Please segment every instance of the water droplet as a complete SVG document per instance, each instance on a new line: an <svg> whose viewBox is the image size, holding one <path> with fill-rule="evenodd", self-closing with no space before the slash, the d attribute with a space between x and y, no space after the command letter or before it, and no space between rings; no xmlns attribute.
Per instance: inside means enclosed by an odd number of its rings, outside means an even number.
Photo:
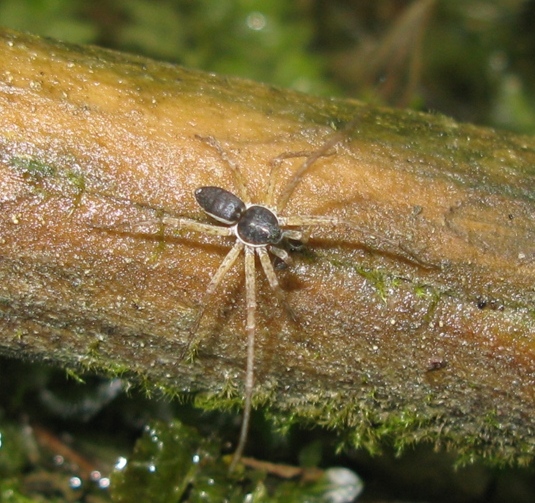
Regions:
<svg viewBox="0 0 535 503"><path fill-rule="evenodd" d="M95 470L90 473L90 477L91 481L96 482L100 480L102 476L100 472L97 470Z"/></svg>
<svg viewBox="0 0 535 503"><path fill-rule="evenodd" d="M121 457L118 458L115 464L115 469L120 471L124 469L127 465L128 462L126 458L121 456Z"/></svg>
<svg viewBox="0 0 535 503"><path fill-rule="evenodd" d="M98 485L98 487L102 489L108 489L110 485L110 479L107 477L103 477L99 480Z"/></svg>
<svg viewBox="0 0 535 503"><path fill-rule="evenodd" d="M78 477L74 476L69 479L69 486L73 489L80 489L82 486L82 480Z"/></svg>
<svg viewBox="0 0 535 503"><path fill-rule="evenodd" d="M247 27L253 30L259 31L265 28L267 24L266 17L262 13L258 12L252 12L247 16L246 21Z"/></svg>

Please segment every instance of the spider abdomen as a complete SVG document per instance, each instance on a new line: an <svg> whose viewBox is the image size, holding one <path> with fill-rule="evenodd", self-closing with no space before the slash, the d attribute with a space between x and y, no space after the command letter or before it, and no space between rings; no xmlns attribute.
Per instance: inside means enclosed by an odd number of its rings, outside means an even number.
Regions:
<svg viewBox="0 0 535 503"><path fill-rule="evenodd" d="M213 186L204 186L195 190L195 197L198 203L207 214L219 221L226 224L234 224L238 222L246 209L246 207L242 200L227 190Z"/></svg>

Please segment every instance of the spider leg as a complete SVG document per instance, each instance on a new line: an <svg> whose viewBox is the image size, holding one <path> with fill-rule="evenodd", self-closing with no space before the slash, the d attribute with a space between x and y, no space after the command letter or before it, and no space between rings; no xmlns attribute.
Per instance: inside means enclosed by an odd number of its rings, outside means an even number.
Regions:
<svg viewBox="0 0 535 503"><path fill-rule="evenodd" d="M280 167L282 163L285 159L297 157L305 157L309 156L313 153L309 151L301 151L299 152L285 152L279 155L270 161L271 168L265 202L266 206L271 207L275 206L275 187L277 183Z"/></svg>
<svg viewBox="0 0 535 503"><path fill-rule="evenodd" d="M206 290L200 307L197 313L193 324L189 331L190 333L189 337L182 355L183 359L195 338L203 316L209 303L209 300L216 290L223 278L233 265L244 247L244 243L237 241L226 256L216 272L212 277ZM213 226L218 229L221 227Z"/></svg>
<svg viewBox="0 0 535 503"><path fill-rule="evenodd" d="M359 227L348 221L346 221L337 217L321 216L308 216L279 216L278 220L281 226L297 227L304 226L336 225L346 225L355 228L361 232L365 232L359 228ZM283 233L292 239L294 239L294 237L288 233L295 231L285 229ZM302 230L297 232L302 234Z"/></svg>
<svg viewBox="0 0 535 503"><path fill-rule="evenodd" d="M177 228L211 235L226 236L230 236L234 234L230 227L224 227L219 225L207 224L191 219L164 216L161 221L165 225ZM136 226L151 223L150 221L136 223Z"/></svg>
<svg viewBox="0 0 535 503"><path fill-rule="evenodd" d="M230 168L233 174L239 193L240 198L245 202L249 202L250 198L247 190L245 181L237 163L229 157L217 139L211 136L204 136L196 135L196 137L215 149L221 158Z"/></svg>
<svg viewBox="0 0 535 503"><path fill-rule="evenodd" d="M321 157L327 155L327 151L341 141L344 137L345 133L345 129L332 135L330 139L323 144L319 149L308 156L298 170L294 174L282 193L280 198L276 207L278 213L284 210L289 199L293 193L296 187L301 180L307 170Z"/></svg>
<svg viewBox="0 0 535 503"><path fill-rule="evenodd" d="M247 246L245 249L245 275L246 297L246 311L247 357L245 383L244 406L241 429L238 443L228 470L233 471L242 456L247 439L250 421L252 405L252 397L254 385L254 349L256 325L255 317L256 311L255 266L255 253L253 247Z"/></svg>
<svg viewBox="0 0 535 503"><path fill-rule="evenodd" d="M283 232L284 238L285 238L296 241L303 241L304 238L306 233L300 230L289 229L285 229ZM279 222L281 221L279 217Z"/></svg>
<svg viewBox="0 0 535 503"><path fill-rule="evenodd" d="M286 217L279 217L278 220L282 226L299 226L312 227L321 225L344 226L361 234L364 238L361 243L364 246L369 249L397 255L411 263L427 268L435 266L424 261L400 243L382 236L373 235L369 230L357 225L353 222L335 217L323 216L290 216ZM305 232L302 238L308 238L310 232ZM290 231L286 230L283 232L287 233Z"/></svg>
<svg viewBox="0 0 535 503"><path fill-rule="evenodd" d="M321 157L326 156L329 150L330 149L343 141L349 138L348 132L353 128L360 119L360 113L342 128L329 136L322 146L307 157L303 163L295 173L286 186L276 206L277 214L283 211L287 204L296 187L301 180L307 170Z"/></svg>
<svg viewBox="0 0 535 503"><path fill-rule="evenodd" d="M293 322L297 322L297 317L289 305L285 297L284 293L279 284L277 277L270 260L269 255L266 249L260 246L256 249L265 274L270 286L277 298L284 308Z"/></svg>
<svg viewBox="0 0 535 503"><path fill-rule="evenodd" d="M223 236L229 236L233 235L232 229L228 227L224 227L216 225L203 223L192 219L165 216L158 220L154 219L135 222L125 222L115 225L111 231L108 227L91 226L91 228L104 230L112 232L117 232L121 229L124 229L124 232L133 231L143 228L147 226L156 225L160 226L165 225L175 228L212 235ZM159 229L159 233L161 233L162 229Z"/></svg>
<svg viewBox="0 0 535 503"><path fill-rule="evenodd" d="M275 247L276 246L271 246L269 250L272 253L278 258L282 260L287 266L292 265L293 261L291 257L287 251L281 248Z"/></svg>
<svg viewBox="0 0 535 503"><path fill-rule="evenodd" d="M379 238L369 232L369 230L359 226L347 220L341 219L337 217L321 216L290 216L288 217L279 217L279 222L284 226L300 226L311 227L324 225L339 226L344 226L361 234L369 241L374 241L378 243L378 245L384 244L402 251L405 253L410 253L397 243L384 237ZM290 231L285 230L285 234Z"/></svg>

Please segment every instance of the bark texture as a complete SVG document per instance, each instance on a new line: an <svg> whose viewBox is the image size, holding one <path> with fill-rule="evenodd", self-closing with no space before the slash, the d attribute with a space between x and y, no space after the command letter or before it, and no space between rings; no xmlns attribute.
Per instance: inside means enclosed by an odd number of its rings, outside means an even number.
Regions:
<svg viewBox="0 0 535 503"><path fill-rule="evenodd" d="M0 350L3 354L132 377L168 392L205 391L206 406L227 406L242 397L245 354L243 256L228 274L210 303L198 333L197 355L192 362L182 358L196 312L204 301L207 286L233 241L159 225L162 217L186 217L209 223L192 195L198 186L215 185L239 192L229 162L238 164L253 202L265 203L274 158L284 153L317 151L344 124L358 117L339 142L302 177L282 214L334 216L347 223L314 227L305 251L294 252L294 265L277 273L298 320L292 323L258 269L258 293L255 404L266 403L278 421L301 419L337 428L349 443L374 449L385 436L401 447L418 439L458 448L468 459L485 456L496 462L529 462L535 451L535 139L457 123L442 116L368 107L356 102L318 98L242 80L222 77L91 47L78 47L4 30L0 34ZM287 156L273 184L278 198L305 157ZM224 148L227 161L200 137L214 136Z"/></svg>

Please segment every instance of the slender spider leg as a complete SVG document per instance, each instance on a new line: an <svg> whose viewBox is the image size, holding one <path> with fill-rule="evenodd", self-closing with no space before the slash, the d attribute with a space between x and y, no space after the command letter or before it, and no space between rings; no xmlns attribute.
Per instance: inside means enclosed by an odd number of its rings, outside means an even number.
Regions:
<svg viewBox="0 0 535 503"><path fill-rule="evenodd" d="M309 227L323 225L347 225L360 231L363 232L359 227L348 221L346 221L337 217L325 216L311 216L305 215L303 216L279 216L278 219L281 226L296 227L305 226ZM285 235L293 239L295 238L290 234L293 230L285 230ZM296 231L297 233L302 235L304 231Z"/></svg>
<svg viewBox="0 0 535 503"><path fill-rule="evenodd" d="M376 240L376 236L370 234L369 230L363 228L349 221L337 217L323 216L308 216L294 216L278 217L279 221L282 226L297 227L306 227L306 230L302 231L296 231L300 236L299 240L306 242L310 236L312 227L324 225L337 226L346 226L350 229L355 231L372 240ZM382 237L379 239L384 243L399 249L401 247L392 241ZM292 230L285 230L285 235L293 239L291 235Z"/></svg>
<svg viewBox="0 0 535 503"><path fill-rule="evenodd" d="M238 443L228 470L232 472L241 458L247 440L252 406L252 397L254 386L254 351L256 324L255 317L256 310L255 261L255 250L248 245L245 249L245 273L246 303L247 319L246 324L247 346L247 357L245 383L244 406L241 429Z"/></svg>
<svg viewBox="0 0 535 503"><path fill-rule="evenodd" d="M284 232L284 237L288 239L297 241L301 241L305 239L305 234L307 234L307 232L298 230L290 229L285 229ZM281 217L278 218L278 219L280 223Z"/></svg>
<svg viewBox="0 0 535 503"><path fill-rule="evenodd" d="M177 228L211 235L222 236L229 236L233 235L232 229L228 227L224 227L216 225L202 223L192 219L179 218L166 216L162 218L161 222L165 225L171 226ZM153 223L153 221L137 222L136 226Z"/></svg>
<svg viewBox="0 0 535 503"><path fill-rule="evenodd" d="M259 257L264 272L272 290L292 321L297 323L297 316L289 305L281 288L274 270L266 248L258 247L256 251ZM271 250L273 250L272 246Z"/></svg>
<svg viewBox="0 0 535 503"><path fill-rule="evenodd" d="M212 277L206 290L200 307L193 324L189 331L190 334L182 356L184 357L196 337L200 323L208 305L208 301L215 292L217 288L226 274L234 264L243 249L245 245L240 241L237 241L228 253L216 272Z"/></svg>
<svg viewBox="0 0 535 503"><path fill-rule="evenodd" d="M290 158L299 157L305 157L309 156L313 153L309 151L302 151L298 152L289 152L283 153L279 155L275 158L270 161L271 167L266 194L266 206L271 207L275 206L275 189L281 165L283 160Z"/></svg>
<svg viewBox="0 0 535 503"><path fill-rule="evenodd" d="M219 142L213 136L204 136L196 135L196 137L215 149L221 158L230 168L233 174L239 193L240 198L244 201L249 202L250 200L249 194L245 182L237 163L232 160L227 154Z"/></svg>
<svg viewBox="0 0 535 503"><path fill-rule="evenodd" d="M351 130L360 119L360 113L350 121L342 128L331 135L323 144L320 148L308 156L290 180L281 195L276 207L276 212L281 213L287 205L289 199L293 193L296 187L301 180L306 171L321 157L325 156L329 149L349 138L347 132Z"/></svg>
<svg viewBox="0 0 535 503"><path fill-rule="evenodd" d="M266 198L266 206L271 207L276 207L275 198L275 189L281 164L283 160L299 157L310 157L316 152L312 151L299 151L297 152L286 152L279 155L277 157L270 161L272 167L270 172L269 181ZM335 153L328 153L324 152L321 156L329 156Z"/></svg>
<svg viewBox="0 0 535 503"><path fill-rule="evenodd" d="M274 199L274 190L276 185L276 181L278 181L278 175L281 163L282 163L282 159L281 160L280 155L271 161L271 168L268 181L268 186L266 192L266 206L273 207Z"/></svg>
<svg viewBox="0 0 535 503"><path fill-rule="evenodd" d="M353 222L335 217L323 216L289 216L287 217L279 217L278 220L282 226L299 226L312 227L320 225L345 226L361 234L367 239L377 243L373 246L364 243L362 244L372 249L392 253L395 249L397 254L410 262L426 268L428 268L432 265L423 261L400 243L382 236L379 237L369 232L369 230L357 225ZM303 239L308 239L310 232L301 232ZM285 234L289 234L290 230L285 230Z"/></svg>
<svg viewBox="0 0 535 503"><path fill-rule="evenodd" d="M338 143L340 143L343 138L345 129L332 135L329 140L324 143L320 148L307 157L303 163L293 176L286 186L280 197L276 207L277 213L279 213L283 211L287 204L296 187L301 180L305 172L321 157L325 156L327 151Z"/></svg>
<svg viewBox="0 0 535 503"><path fill-rule="evenodd" d="M131 230L142 228L148 225L167 225L179 229L218 236L230 236L234 234L231 228L210 224L202 223L192 219L163 216L160 220L146 220L132 223L130 222L125 222L115 225L114 228L120 229L125 227ZM103 227L93 226L92 228L100 229Z"/></svg>
<svg viewBox="0 0 535 503"><path fill-rule="evenodd" d="M288 266L293 264L293 260L287 251L281 248L280 248L273 246L268 250L275 256L280 259Z"/></svg>

